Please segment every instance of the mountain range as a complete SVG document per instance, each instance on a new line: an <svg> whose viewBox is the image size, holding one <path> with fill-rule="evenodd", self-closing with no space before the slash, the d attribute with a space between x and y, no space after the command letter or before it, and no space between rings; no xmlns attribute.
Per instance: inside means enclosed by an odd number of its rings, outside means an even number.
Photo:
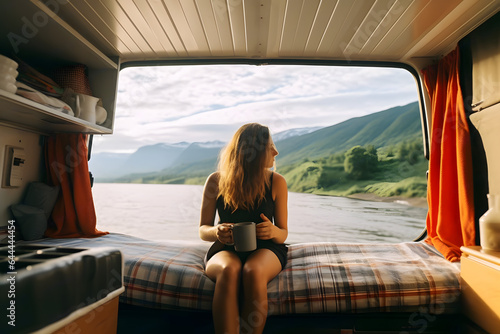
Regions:
<svg viewBox="0 0 500 334"><path fill-rule="evenodd" d="M306 159L314 159L345 151L356 145L373 145L377 148L393 145L409 140L413 140L422 136L419 106L417 101L409 104L392 108L360 117L353 118L331 126L319 128L305 128L293 129L275 134L273 138L279 152L277 159L278 166L290 165ZM218 153L225 143L218 141L189 143L183 142L172 144L159 143L154 145L143 146L133 153L129 154L121 153L94 153L88 164L97 182L111 181L120 182L144 182L145 177L150 180L159 179L168 180L178 175L203 177L215 170Z"/></svg>
<svg viewBox="0 0 500 334"><path fill-rule="evenodd" d="M201 160L212 157L218 153L225 143L218 141L199 143L198 142L192 143L183 142L172 144L159 143L152 145L142 146L136 151L130 154L126 153L109 153L105 152L92 154L91 160L89 162L89 167L97 180L116 178L131 174L138 174L156 172L174 166L188 164Z"/></svg>

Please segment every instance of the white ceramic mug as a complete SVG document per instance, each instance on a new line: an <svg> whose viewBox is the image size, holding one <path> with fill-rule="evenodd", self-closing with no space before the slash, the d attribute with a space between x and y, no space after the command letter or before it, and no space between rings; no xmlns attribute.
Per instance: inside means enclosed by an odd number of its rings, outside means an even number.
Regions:
<svg viewBox="0 0 500 334"><path fill-rule="evenodd" d="M96 124L101 124L105 122L107 118L107 111L102 106L98 105L96 107Z"/></svg>
<svg viewBox="0 0 500 334"><path fill-rule="evenodd" d="M256 228L256 224L253 222L243 222L234 224L231 228L233 235L234 246L236 251L241 252L246 252L255 250L257 247Z"/></svg>
<svg viewBox="0 0 500 334"><path fill-rule="evenodd" d="M91 123L96 124L96 107L99 100L98 98L93 96L82 94L76 94L76 106L78 117Z"/></svg>

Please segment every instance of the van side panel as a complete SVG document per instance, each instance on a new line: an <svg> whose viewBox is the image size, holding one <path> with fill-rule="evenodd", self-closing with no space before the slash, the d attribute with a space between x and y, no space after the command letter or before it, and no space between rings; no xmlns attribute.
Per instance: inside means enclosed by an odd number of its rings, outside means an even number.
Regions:
<svg viewBox="0 0 500 334"><path fill-rule="evenodd" d="M44 169L42 165L43 161L43 137L39 134L5 126L0 125L0 174L1 178L0 197L0 228L7 226L9 220L13 218L9 207L13 204L17 204L22 201L25 190L30 182L37 181L43 181L44 177ZM4 180L8 176L5 169L6 149L7 146L11 146L24 149L25 161L22 172L23 176L21 185L18 187L7 187L3 186Z"/></svg>

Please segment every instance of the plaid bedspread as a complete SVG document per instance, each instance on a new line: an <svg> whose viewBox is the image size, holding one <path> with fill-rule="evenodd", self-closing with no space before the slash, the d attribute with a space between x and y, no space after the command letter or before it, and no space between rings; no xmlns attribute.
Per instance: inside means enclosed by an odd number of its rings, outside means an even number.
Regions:
<svg viewBox="0 0 500 334"><path fill-rule="evenodd" d="M395 244L378 244L310 243L289 245L288 263L282 272L268 284L269 315L284 314L338 312L352 313L369 312L424 312L433 314L458 312L460 289L458 266L445 260L434 248L423 243L408 242ZM94 239L46 239L36 243L60 246L85 248L108 246L120 249L124 256L124 281L125 291L120 297L120 302L155 308L189 310L211 310L214 283L204 274L203 259L210 243L173 241L158 242L145 240L121 234L110 234Z"/></svg>

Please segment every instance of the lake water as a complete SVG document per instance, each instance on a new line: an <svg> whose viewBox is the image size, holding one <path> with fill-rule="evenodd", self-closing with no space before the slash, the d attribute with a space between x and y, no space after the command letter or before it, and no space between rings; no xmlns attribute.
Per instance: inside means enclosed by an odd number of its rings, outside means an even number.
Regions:
<svg viewBox="0 0 500 334"><path fill-rule="evenodd" d="M289 231L287 243L328 241L341 242L395 242L410 241L417 237L425 227L426 208L413 207L399 203L376 202L339 197L323 196L290 192L288 205L289 217L288 227ZM122 184L121 184L95 183L93 189L93 194L98 221L97 226L99 230L128 234L151 240L180 240L199 241L198 231L199 217L203 186L191 185Z"/></svg>

